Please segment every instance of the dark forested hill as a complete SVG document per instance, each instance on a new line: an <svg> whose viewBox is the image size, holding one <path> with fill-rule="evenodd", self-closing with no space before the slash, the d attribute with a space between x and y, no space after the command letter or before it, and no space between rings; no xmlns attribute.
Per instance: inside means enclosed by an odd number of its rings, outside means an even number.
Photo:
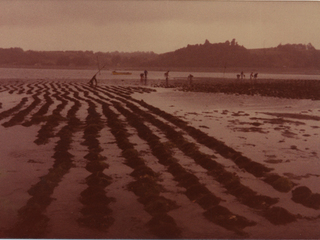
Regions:
<svg viewBox="0 0 320 240"><path fill-rule="evenodd" d="M266 68L295 68L320 69L320 51L315 49L310 42L308 45L300 44L293 44L279 45L273 48L255 49L248 49L239 45L234 38L231 42L227 41L223 43L210 43L207 39L204 44L188 45L185 47L174 51L161 54L156 54L152 52L134 52L130 53L118 52L109 52L105 53L101 52L83 51L25 51L20 48L0 49L0 66L54 67L73 68L71 67L91 68L104 65L108 68L127 67L133 67L176 68L222 68L243 67Z"/></svg>
<svg viewBox="0 0 320 240"><path fill-rule="evenodd" d="M245 48L243 46L239 46L235 41L230 42L211 44L207 39L204 44L190 45L184 48L179 49L173 52L166 53L160 54L158 58L150 64L157 66L161 66L184 67L216 67L233 66L238 67L236 66L250 65L251 61L251 55L249 51Z"/></svg>
<svg viewBox="0 0 320 240"><path fill-rule="evenodd" d="M234 38L231 42L227 41L224 43L217 43L211 44L207 39L204 44L190 45L172 52L161 54L154 61L149 63L151 66L172 67L217 67L221 68L226 67L253 67L276 68L281 68L285 67L290 68L320 68L320 51L315 49L311 44L306 45L300 44L292 44L280 45L274 48L260 49L246 49L245 47L238 45Z"/></svg>

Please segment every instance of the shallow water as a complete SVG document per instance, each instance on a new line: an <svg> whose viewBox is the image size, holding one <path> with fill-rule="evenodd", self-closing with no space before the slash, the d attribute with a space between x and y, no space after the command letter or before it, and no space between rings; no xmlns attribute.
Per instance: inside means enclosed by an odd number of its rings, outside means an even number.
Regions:
<svg viewBox="0 0 320 240"><path fill-rule="evenodd" d="M17 68L0 68L0 79L21 79L25 80L30 79L55 80L66 79L75 79L90 80L93 75L97 73L97 70L75 69L39 69ZM236 79L237 72L230 73L216 72L186 72L170 71L169 79L183 79L187 80L187 78L191 73L195 78L217 78ZM281 74L263 73L259 73L258 79L292 79L315 80L320 80L320 75L296 74ZM138 80L140 79L140 75L144 70L139 71L135 70L131 71L132 75L112 75L113 68L108 70L102 70L97 76L98 81L101 80L126 80L133 79ZM165 80L164 71L148 71L148 79L153 80ZM249 73L246 73L247 75L246 79L249 79Z"/></svg>

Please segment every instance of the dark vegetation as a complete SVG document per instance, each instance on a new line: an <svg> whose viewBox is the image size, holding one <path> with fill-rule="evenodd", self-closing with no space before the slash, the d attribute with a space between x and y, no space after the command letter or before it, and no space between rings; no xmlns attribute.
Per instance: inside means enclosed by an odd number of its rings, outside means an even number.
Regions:
<svg viewBox="0 0 320 240"><path fill-rule="evenodd" d="M223 83L220 81L203 82L200 80L190 85L184 83L171 81L171 87L179 87L179 89L183 91L216 93L220 93L246 95L258 95L263 96L283 98L294 99L305 99L320 100L320 81L316 80L273 80L260 79L256 80L244 80L224 81Z"/></svg>
<svg viewBox="0 0 320 240"><path fill-rule="evenodd" d="M0 49L0 66L6 67L10 66L66 68L97 68L97 62L107 67L130 67L134 68L138 67L161 68L204 68L208 69L217 68L227 70L231 68L241 67L283 69L289 68L308 69L318 69L320 66L320 51L315 49L311 43L307 44L281 44L276 47L260 49L248 49L239 45L234 38L231 42L227 41L223 43L211 43L207 40L202 44L191 45L174 51L161 54L156 54L152 52L134 52L130 53L124 52L104 52L82 51L25 51L20 48Z"/></svg>
<svg viewBox="0 0 320 240"><path fill-rule="evenodd" d="M80 140L74 135L78 131L83 132L81 143L86 149L83 155L88 176L83 177L87 188L79 194L78 200L82 205L79 216L76 220L80 226L100 231L107 231L116 221L111 203L118 200L107 190L116 180L107 175L105 169L109 169L108 156L102 156L103 149L100 136L102 129L107 128L113 136L116 144L121 151L121 156L116 157L118 161L132 169L130 181L123 190L135 193L137 201L143 205L143 210L150 215L150 219L146 224L146 228L157 238L179 238L183 230L169 212L181 207L174 197L169 198L164 194L167 190L159 174L150 167L148 162L136 148L136 143L130 141L128 127L133 128L138 137L147 143L153 156L183 191L174 193L185 195L190 204L195 204L207 221L211 224L216 224L241 236L249 236L244 228L260 224L247 217L236 213L223 204L227 200L217 197L214 189L209 189L210 184L215 183L227 193L233 196L238 205L244 207L253 214L257 214L275 225L285 225L305 217L291 213L286 209L276 205L280 199L256 192L244 183L235 171L216 161L216 156L206 154L200 150L199 145L203 145L211 149L225 159L233 161L235 168L248 173L262 184L268 184L287 199L291 198L294 204L301 204L309 208L320 209L320 194L314 193L306 186L298 186L289 179L276 173L270 168L245 156L224 143L192 126L183 120L151 105L130 96L133 92L146 93L156 90L143 87L101 86L94 88L78 83L37 82L25 84L0 84L0 91L6 91L21 97L21 101L11 108L0 113L0 119L4 120L3 127L10 128L20 124L25 127L38 126L39 130L35 140L36 145L46 144L56 138L53 157L53 164L37 183L29 188L28 193L31 197L18 212L18 222L3 235L7 237L22 238L43 238L49 230L50 216L46 214L46 210L53 200L52 195L55 189L74 165L74 157L70 152L73 142ZM194 172L189 170L183 158L188 158L205 170L209 179L205 182L201 181ZM78 111L85 106L87 110L86 116L79 116ZM176 158L175 151L180 151L184 157ZM58 102L52 111L48 109L56 102ZM29 97L22 98L21 93L26 93ZM158 136L159 131L164 139ZM67 109L67 114L62 113Z"/></svg>
<svg viewBox="0 0 320 240"><path fill-rule="evenodd" d="M48 171L48 173L40 178L39 182L31 186L28 192L31 197L23 207L18 210L18 214L19 220L13 227L6 232L6 235L15 238L39 238L45 235L50 218L46 214L46 209L54 199L51 196L54 190L60 183L64 175L66 175L73 166L73 155L69 153L71 146L73 135L75 132L79 130L79 121L75 115L82 104L78 101L72 99L74 104L68 111L67 115L68 119L67 124L55 135L60 138L56 143L53 156L54 162L53 166ZM23 126L30 126L34 124L38 124L37 118L32 118L32 120L24 123L29 123ZM26 112L22 110L15 115L12 119L20 115L23 121L25 114L18 114ZM39 110L34 116L45 114L45 110ZM19 123L15 121L9 121L9 123L13 122L14 124L7 124L7 128ZM61 106L57 106L56 110L60 111L65 105ZM47 103L52 101L51 97L47 95ZM68 98L67 94L63 93L64 97ZM17 108L15 107L9 110L17 110ZM29 90L34 90L32 86ZM47 134L51 137L53 134ZM30 106L34 106L34 102ZM20 102L17 106L21 104ZM43 144L47 142L46 140Z"/></svg>

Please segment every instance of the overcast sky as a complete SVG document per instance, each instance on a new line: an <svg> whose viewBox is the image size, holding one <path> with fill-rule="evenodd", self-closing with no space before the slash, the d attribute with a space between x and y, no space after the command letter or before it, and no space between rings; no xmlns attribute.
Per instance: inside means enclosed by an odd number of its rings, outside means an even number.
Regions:
<svg viewBox="0 0 320 240"><path fill-rule="evenodd" d="M160 0L146 1L109 1L85 0L81 1L63 0L20 0L0 0L0 48L20 47L26 50L84 50L108 52L115 51L131 52L136 51L153 51L157 53L169 52L184 47L188 44L203 44L207 38L212 43L231 41L234 37L239 45L249 48L275 47L279 44L293 43L312 44L316 49L320 49L320 2L286 2L218 1L164 1Z"/></svg>

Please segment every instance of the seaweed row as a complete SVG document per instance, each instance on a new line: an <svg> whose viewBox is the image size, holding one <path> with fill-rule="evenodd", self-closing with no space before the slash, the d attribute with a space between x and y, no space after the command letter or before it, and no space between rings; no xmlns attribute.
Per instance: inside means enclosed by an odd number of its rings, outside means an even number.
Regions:
<svg viewBox="0 0 320 240"><path fill-rule="evenodd" d="M161 238L175 238L179 236L181 232L173 218L166 213L178 207L175 202L160 195L162 191L164 191L163 187L157 183L158 177L156 173L151 168L147 167L144 160L134 148L134 144L129 141L128 137L129 135L122 121L118 119L117 114L112 111L107 103L100 99L108 100L109 99L101 98L97 99L89 96L89 91L93 92L94 95L98 95L97 91L91 89L84 86L88 91L85 91L85 95L89 98L101 104L104 114L107 118L107 124L115 138L118 146L122 151L122 156L126 159L125 164L134 170L130 175L135 178L135 181L131 182L127 185L127 188L140 198L137 200L144 205L144 209L153 217L147 224L152 233Z"/></svg>
<svg viewBox="0 0 320 240"><path fill-rule="evenodd" d="M260 163L254 161L244 156L239 152L236 151L222 142L213 137L208 135L200 130L188 125L188 123L174 116L155 107L150 105L143 101L136 100L130 97L126 98L137 103L151 111L153 113L161 117L177 126L185 131L199 143L204 145L209 148L216 151L223 157L231 160L241 169L243 169L252 174L258 178L263 178L263 182L264 181L269 184L278 191L283 192L288 192L296 185L291 180L287 178L274 173L268 173L273 169L267 167Z"/></svg>
<svg viewBox="0 0 320 240"><path fill-rule="evenodd" d="M28 100L28 99L29 98L25 97L21 100L19 104L18 104L14 107L1 113L0 114L0 121L4 118L8 117L15 112L19 110L20 111L13 116L10 120L2 124L5 127L11 127L20 124L28 114L34 110L41 102L40 98L39 97L42 91L42 87L38 87L34 94L32 96L33 100L34 99L32 103L24 109L23 110L20 110Z"/></svg>
<svg viewBox="0 0 320 240"><path fill-rule="evenodd" d="M244 169L248 172L261 179L278 191L283 192L289 192L297 185L288 178L279 175L274 173L269 173L272 169L268 168L261 164L253 161L240 153L229 147L222 142L218 140L211 136L209 136L200 130L188 125L186 122L171 115L142 101L134 100L136 102L150 110L154 113L160 116L184 130L198 142L218 152L222 156L226 158L230 159L240 168ZM300 203L307 207L316 209L320 209L320 194L316 193L312 193L311 199L309 195L303 200L294 201L297 203ZM291 194L294 194L293 190Z"/></svg>
<svg viewBox="0 0 320 240"><path fill-rule="evenodd" d="M42 125L38 132L37 138L34 142L38 145L47 144L50 138L54 137L54 131L55 127L57 127L61 121L65 121L65 118L61 116L61 112L65 107L67 105L68 101L61 97L60 94L56 93L52 95L54 97L61 102L52 112L52 114L46 117L46 124Z"/></svg>
<svg viewBox="0 0 320 240"><path fill-rule="evenodd" d="M250 82L245 82L240 80L231 82L220 83L216 83L213 81L210 83L195 83L191 85L186 84L178 85L182 91L201 92L219 93L234 94L257 95L273 97L285 98L294 99L306 99L319 100L320 82L317 80L291 80L258 80Z"/></svg>
<svg viewBox="0 0 320 240"><path fill-rule="evenodd" d="M122 151L122 155L126 160L125 164L134 169L134 170L130 175L136 179L135 181L128 184L128 190L132 191L140 198L137 200L145 206L145 209L153 218L146 224L154 234L160 237L176 237L181 233L172 217L167 214L167 212L177 207L174 202L161 196L162 186L157 183L157 177L156 173L146 166L143 159L140 157L138 152L134 149L134 145L128 139L128 134L123 123L119 120L117 115L113 112L105 102L101 100L91 98L102 105L104 115L107 117L107 124L115 138L118 146Z"/></svg>
<svg viewBox="0 0 320 240"><path fill-rule="evenodd" d="M46 90L46 92L44 94L45 103L36 113L32 115L31 119L29 121L25 121L22 125L27 127L32 125L42 123L40 122L45 121L45 117L43 117L48 111L49 108L54 102L50 96L50 94L48 90Z"/></svg>
<svg viewBox="0 0 320 240"><path fill-rule="evenodd" d="M88 187L83 191L81 193L80 202L85 206L80 210L83 216L78 219L78 223L83 226L100 230L105 230L111 226L114 222L114 218L111 216L112 212L108 205L115 199L106 196L105 187L112 183L112 178L104 174L103 171L110 166L104 161L108 159L100 154L103 150L98 139L99 133L104 128L104 123L102 122L100 114L97 113L95 104L91 101L87 100L89 106L87 110L88 112L85 125L82 145L88 146L88 153L83 157L88 160L85 169L91 173L86 179Z"/></svg>
<svg viewBox="0 0 320 240"><path fill-rule="evenodd" d="M25 93L29 94L33 94L30 90L26 91L26 87L29 88L31 88L31 84L35 84L33 83L26 84L25 82L21 82L17 81L16 82L0 83L0 92L9 92L7 93L12 94L16 92L18 93L16 94L21 94Z"/></svg>
<svg viewBox="0 0 320 240"><path fill-rule="evenodd" d="M10 90L8 86L6 85L1 84L0 87L0 92L8 92Z"/></svg>
<svg viewBox="0 0 320 240"><path fill-rule="evenodd" d="M54 149L54 155L52 156L55 160L53 165L45 176L40 177L40 181L31 187L28 192L32 197L27 202L27 204L18 210L19 218L18 222L11 229L7 231L7 236L14 238L43 238L47 231L48 223L50 219L44 214L46 209L54 199L51 196L55 188L58 186L64 175L68 173L71 167L73 167L73 155L69 153L71 146L73 133L78 130L71 119L56 135L60 137ZM73 119L80 106L79 103L75 103L68 112L68 116Z"/></svg>
<svg viewBox="0 0 320 240"><path fill-rule="evenodd" d="M185 171L181 165L177 163L177 160L172 157L170 153L159 141L152 131L143 124L143 119L133 113L139 113L142 117L145 113L122 99L126 103L128 107L134 108L131 113L127 110L120 106L118 102L112 101L113 105L122 115L126 116L129 123L136 128L140 137L148 142L154 155L159 159L159 163L166 165L170 165L168 171L173 174L176 180L182 182L182 186L186 187L186 194L192 201L197 202L205 209L212 207L212 209L207 211L205 215L212 221L219 225L223 226L228 229L234 230L235 232L243 234L242 228L248 226L255 224L240 216L236 216L226 209L222 210L223 206L216 206L221 200L215 196L204 186L200 184L195 176ZM224 185L230 193L234 195L244 204L257 209L264 209L264 215L271 211L268 207L279 200L264 196L258 195L249 188L242 185L239 178L226 171L221 164L211 160L209 156L200 152L196 149L194 144L188 142L180 135L167 125L163 123L160 128L163 132L167 132L167 136L172 142L176 143L185 154L190 157L207 170L209 175L215 175L218 181ZM107 92L102 92L111 98L121 100ZM158 124L154 124L154 118L150 122L150 115L148 121L159 127L159 120ZM215 168L214 174L212 168ZM287 215L291 215L287 211ZM215 214L211 213L218 212ZM283 222L283 224L288 222Z"/></svg>
<svg viewBox="0 0 320 240"><path fill-rule="evenodd" d="M24 105L28 100L27 96L26 98L25 96L24 98L22 98L20 102L15 106L11 108L0 113L0 120L1 120L10 116L15 112L22 108Z"/></svg>
<svg viewBox="0 0 320 240"><path fill-rule="evenodd" d="M221 199L208 190L208 188L201 184L196 176L184 169L172 155L172 154L153 132L147 127L139 117L139 116L125 109L117 102L113 102L114 107L125 116L130 124L137 129L139 135L142 139L146 140L150 147L154 156L158 158L160 164L167 166L167 170L173 175L174 179L178 184L186 189L185 194L191 201L200 205L205 210L204 215L208 219L216 224L233 231L244 236L243 228L255 225L256 223L248 220L244 217L235 214L231 212L226 208L220 205L219 204Z"/></svg>
<svg viewBox="0 0 320 240"><path fill-rule="evenodd" d="M211 157L207 155L202 153L197 149L195 145L185 140L180 132L175 131L173 128L146 112L137 107L133 104L120 98L116 98L119 100L122 100L132 111L140 115L163 131L170 140L175 143L178 148L188 156L194 159L196 163L200 165L204 168L208 170L208 174L212 176L227 189L229 193L233 195L242 203L246 205L255 209L263 209L262 213L267 219L273 223L278 223L278 221L274 221L272 218L268 218L270 212L274 211L276 209L281 209L281 211L286 213L285 216L287 216L281 224L285 224L294 221L295 217L286 210L278 207L270 208L270 206L278 202L278 199L268 197L268 196L259 195L255 192L249 188L241 184L240 179L232 173L226 171L222 165L211 159Z"/></svg>
<svg viewBox="0 0 320 240"><path fill-rule="evenodd" d="M142 101L139 101L130 97L121 95L121 96L131 100L150 110L154 113L160 116L184 130L191 136L195 139L200 143L216 151L221 155L226 158L228 158L235 162L239 167L244 169L250 173L257 177L263 177L263 181L271 185L275 189L281 192L288 192L292 190L292 198L293 202L299 203L307 207L315 209L320 209L320 194L316 193L312 193L310 189L304 186L298 187L294 192L293 187L297 185L289 179L285 177L272 173L267 173L273 169L268 168L261 164L253 161L242 155L242 154L227 146L222 142L204 133L200 130L190 126L184 121L171 115ZM300 81L300 83L307 84L313 83L312 81L304 82L306 81ZM300 192L301 188L306 195L301 195ZM299 197L296 196L298 192Z"/></svg>
<svg viewBox="0 0 320 240"><path fill-rule="evenodd" d="M10 127L17 125L22 122L27 115L35 108L37 107L37 105L41 103L41 101L39 97L40 93L36 93L31 97L34 99L32 103L27 107L25 109L21 110L17 113L8 121L2 124L5 128Z"/></svg>

